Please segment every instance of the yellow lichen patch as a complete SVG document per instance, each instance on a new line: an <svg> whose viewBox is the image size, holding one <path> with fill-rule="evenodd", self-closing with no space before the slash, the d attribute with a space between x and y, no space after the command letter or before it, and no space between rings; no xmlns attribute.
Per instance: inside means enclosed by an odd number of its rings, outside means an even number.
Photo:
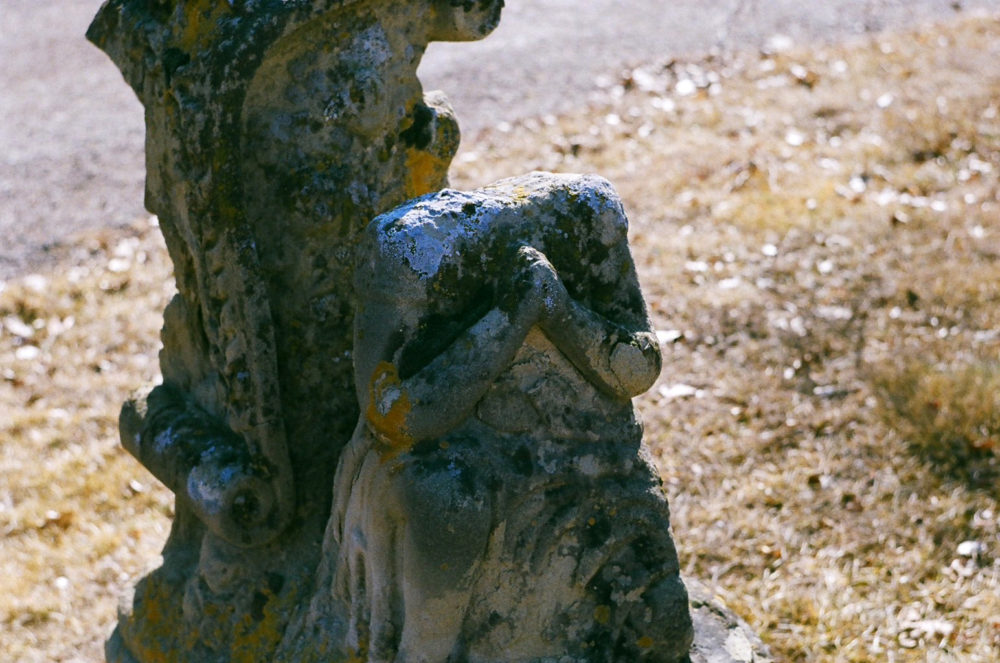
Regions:
<svg viewBox="0 0 1000 663"><path fill-rule="evenodd" d="M394 364L382 361L376 368L370 381L369 396L369 403L366 414L367 420L375 432L379 434L386 446L382 453L382 460L390 460L399 454L410 449L414 441L408 430L407 418L412 408L410 399L398 376L398 371Z"/></svg>
<svg viewBox="0 0 1000 663"><path fill-rule="evenodd" d="M611 608L607 605L598 605L594 611L594 620L601 625L606 625L610 622L611 616Z"/></svg>
<svg viewBox="0 0 1000 663"><path fill-rule="evenodd" d="M365 663L368 659L368 644L366 639L362 639L359 643L357 650L350 653L346 663Z"/></svg>
<svg viewBox="0 0 1000 663"><path fill-rule="evenodd" d="M647 649L651 648L654 644L654 640L649 636L645 636L637 641L637 645L642 649Z"/></svg>
<svg viewBox="0 0 1000 663"><path fill-rule="evenodd" d="M232 11L229 3L224 0L202 0L185 4L184 9L185 21L182 32L179 36L179 47L186 51L194 52L214 30L215 22L222 13Z"/></svg>
<svg viewBox="0 0 1000 663"><path fill-rule="evenodd" d="M196 634L186 627L179 606L179 602L174 590L161 576L154 574L147 578L140 590L143 595L143 603L145 607L140 621L135 615L130 615L129 619L121 624L133 654L137 659L150 663L168 663L176 658L176 651L190 650L196 639Z"/></svg>
<svg viewBox="0 0 1000 663"><path fill-rule="evenodd" d="M261 660L264 652L274 652L280 643L287 620L287 613L294 604L293 597L297 596L295 592L280 598L268 589L263 592L267 599L263 611L263 618L258 621L253 619L250 614L245 614L236 627L231 662L236 663L254 663Z"/></svg>
<svg viewBox="0 0 1000 663"><path fill-rule="evenodd" d="M607 605L598 605L594 610L594 621L600 624L607 625L611 620L611 606Z"/></svg>
<svg viewBox="0 0 1000 663"><path fill-rule="evenodd" d="M406 186L406 196L411 197L416 197L439 189L444 176L448 169L449 161L444 160L429 152L411 148L406 150L406 167L407 171Z"/></svg>

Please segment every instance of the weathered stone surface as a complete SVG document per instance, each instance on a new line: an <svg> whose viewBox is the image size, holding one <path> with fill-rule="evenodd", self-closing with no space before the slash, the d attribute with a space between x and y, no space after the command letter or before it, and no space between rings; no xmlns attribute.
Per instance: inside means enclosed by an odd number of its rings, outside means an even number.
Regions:
<svg viewBox="0 0 1000 663"><path fill-rule="evenodd" d="M683 578L689 592L691 613L694 630L694 641L690 653L690 663L772 663L772 659L768 650L759 637L745 622L730 610L702 583L690 578Z"/></svg>
<svg viewBox="0 0 1000 663"><path fill-rule="evenodd" d="M161 384L124 405L120 420L123 445L177 494L176 517L161 567L138 583L106 648L109 662L167 661L684 661L763 660L758 641L726 610L696 594L692 615L669 528L669 508L646 455L631 398L654 383L661 363L629 252L622 203L601 178L534 173L473 192L441 191L458 139L457 124L443 96L423 93L414 72L429 40L481 38L496 25L503 0L108 0L87 34L116 61L147 109L147 206L160 217L180 291L164 313Z"/></svg>
<svg viewBox="0 0 1000 663"><path fill-rule="evenodd" d="M687 598L670 534L667 502L641 446L642 432L630 400L653 384L660 370L660 352L647 316L627 243L625 215L610 185L599 178L535 173L468 193L447 190L411 202L373 221L360 241L355 346L356 388L362 416L338 468L332 517L327 527L323 565L315 598L297 622L280 661L343 660L388 661L675 661L685 658L692 638Z"/></svg>
<svg viewBox="0 0 1000 663"><path fill-rule="evenodd" d="M336 462L357 417L351 366L353 236L373 217L411 197L441 188L459 137L456 122L441 95L424 96L415 72L429 40L481 38L496 25L503 0L388 2L381 0L108 0L87 35L113 58L145 106L147 131L147 207L158 215L172 259L179 293L165 312L161 364L165 384L125 405L121 419L122 443L177 494L177 514L161 568L140 583L108 648L110 660L269 660L293 606L309 592L327 517Z"/></svg>

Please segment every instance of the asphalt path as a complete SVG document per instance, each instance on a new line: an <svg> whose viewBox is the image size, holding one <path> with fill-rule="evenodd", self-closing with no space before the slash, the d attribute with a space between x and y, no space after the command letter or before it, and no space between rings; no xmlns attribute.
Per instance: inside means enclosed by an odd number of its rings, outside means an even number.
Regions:
<svg viewBox="0 0 1000 663"><path fill-rule="evenodd" d="M419 71L427 89L444 89L453 101L466 136L501 122L584 107L601 77L613 76L627 65L713 51L758 48L778 33L803 43L843 40L861 34L949 16L968 9L1000 10L1000 0L833 0L821 3L789 0L509 0L499 29L483 42L464 44L433 44ZM142 109L109 60L82 37L101 0L0 0L0 280L46 268L53 258L53 249L68 244L82 230L123 225L143 216L142 193L144 174Z"/></svg>

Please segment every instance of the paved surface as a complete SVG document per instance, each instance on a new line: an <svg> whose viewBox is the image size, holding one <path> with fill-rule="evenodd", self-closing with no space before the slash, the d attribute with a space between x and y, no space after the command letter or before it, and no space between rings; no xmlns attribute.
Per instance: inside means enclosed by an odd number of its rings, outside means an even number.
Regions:
<svg viewBox="0 0 1000 663"><path fill-rule="evenodd" d="M619 71L626 64L722 49L755 48L779 32L798 40L831 40L954 14L955 7L1000 9L1000 0L832 0L824 3L787 0L510 0L502 24L495 34L480 44L433 44L420 70L427 89L445 89L454 103L466 135L505 120L569 109L585 104L598 76ZM0 0L0 280L44 267L48 247L71 241L73 232L128 222L142 216L143 148L142 109L112 64L82 36L102 0Z"/></svg>

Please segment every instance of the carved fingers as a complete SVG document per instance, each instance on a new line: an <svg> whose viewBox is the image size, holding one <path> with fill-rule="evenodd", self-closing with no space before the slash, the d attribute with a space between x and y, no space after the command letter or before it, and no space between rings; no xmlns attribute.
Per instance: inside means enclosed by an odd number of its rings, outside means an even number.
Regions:
<svg viewBox="0 0 1000 663"><path fill-rule="evenodd" d="M535 321L544 327L547 322L563 316L570 301L569 293L554 267L544 254L533 246L521 245L517 252L517 260L521 268L521 278L527 282L527 293L525 297L537 316Z"/></svg>

